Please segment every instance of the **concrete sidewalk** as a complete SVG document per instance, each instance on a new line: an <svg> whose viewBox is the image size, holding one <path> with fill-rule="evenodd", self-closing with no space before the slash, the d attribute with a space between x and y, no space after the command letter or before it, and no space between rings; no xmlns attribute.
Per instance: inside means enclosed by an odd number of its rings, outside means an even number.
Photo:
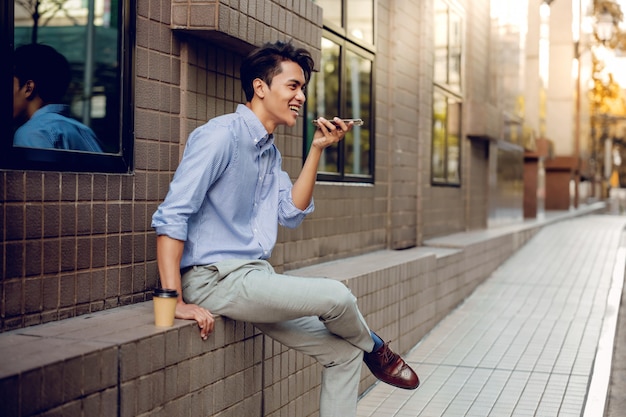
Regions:
<svg viewBox="0 0 626 417"><path fill-rule="evenodd" d="M476 416L581 416L588 417L603 416L608 392L615 331L624 278L626 243L622 235L626 220L624 216L591 215L565 220L546 226L523 247L488 278L467 300L440 323L405 357L419 374L422 386L414 391L406 391L379 383L363 395L358 404L357 417Z"/></svg>

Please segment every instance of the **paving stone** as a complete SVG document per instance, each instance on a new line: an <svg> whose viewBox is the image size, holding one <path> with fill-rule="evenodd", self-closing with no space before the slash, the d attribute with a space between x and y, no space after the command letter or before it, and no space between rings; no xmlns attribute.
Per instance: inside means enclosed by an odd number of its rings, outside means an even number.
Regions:
<svg viewBox="0 0 626 417"><path fill-rule="evenodd" d="M622 241L626 217L598 215L590 215L560 221L545 227L503 264L456 309L441 321L405 358L420 375L421 385L417 390L408 392L379 383L359 400L357 417L439 416L444 417L495 416L543 416L584 415L586 394L595 387L592 377L596 355L603 334L603 324L612 307L606 303L613 281L614 267L621 265L622 284L624 273L618 254ZM618 411L610 417L623 416L626 378L618 372L613 375L614 393L610 400ZM498 230L464 234L465 243L483 238L485 234L502 233ZM451 236L429 242L441 246L459 245L459 239ZM615 355L618 362L626 363L625 347ZM593 416L603 416L602 411L595 410ZM622 318L622 327L626 327L626 318Z"/></svg>

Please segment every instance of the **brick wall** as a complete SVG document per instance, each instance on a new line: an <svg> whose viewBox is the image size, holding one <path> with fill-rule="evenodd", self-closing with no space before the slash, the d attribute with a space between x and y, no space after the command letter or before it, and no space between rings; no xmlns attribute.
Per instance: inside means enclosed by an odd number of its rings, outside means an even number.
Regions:
<svg viewBox="0 0 626 417"><path fill-rule="evenodd" d="M0 221L2 236L0 247L0 332L72 317L147 300L147 295L158 282L154 232L150 226L151 216L167 192L170 180L179 162L186 138L190 131L211 117L233 110L243 99L237 76L240 59L251 47L270 40L289 39L301 46L307 46L318 59L321 34L321 9L308 0L248 2L243 3L228 1L157 1L137 0L134 95L135 109L134 171L131 175L108 174L79 174L66 172L0 171ZM297 130L279 133L286 168L295 175L301 163L301 124ZM313 261L319 242L306 245L306 251L283 250L283 244L303 237L283 234L274 260L279 268L284 262ZM187 26L171 17L208 15L213 11L213 18L206 21L190 21Z"/></svg>
<svg viewBox="0 0 626 417"><path fill-rule="evenodd" d="M146 300L146 295L158 282L155 258L155 240L150 218L164 197L181 156L188 133L209 118L233 110L243 99L237 76L240 59L254 45L270 40L287 39L310 49L317 60L322 30L322 10L309 0L266 0L261 2L137 0L135 60L134 171L131 175L17 171L0 171L3 239L0 248L2 265L0 331L53 321ZM432 3L401 1L393 3L378 2L375 77L376 128L375 183L371 185L318 183L315 191L317 209L298 230L281 230L271 261L279 272L387 248L399 249L421 245L422 239L467 229L467 203L478 208L472 212L471 224L480 226L487 196L468 201L468 167L487 163L470 157L465 141L463 147L464 184L461 190L430 186L430 153L432 82ZM284 159L284 168L295 178L302 164L302 123L291 129L279 128L276 139ZM198 13L206 17L198 22Z"/></svg>
<svg viewBox="0 0 626 417"><path fill-rule="evenodd" d="M179 320L170 328L154 327L151 302L145 302L0 334L0 358L12 358L0 365L0 415L52 417L60 415L82 417L186 416L245 417L317 416L322 367L309 357L291 350L259 333L252 325L217 317L215 330L206 341L201 341L195 322ZM398 251L385 250L289 271L296 276L322 276L342 281L352 290L369 325L399 352L407 352L446 315L506 259L535 234L540 224L496 233L479 232L454 235L429 241L430 246ZM360 388L361 393L377 380L363 366Z"/></svg>

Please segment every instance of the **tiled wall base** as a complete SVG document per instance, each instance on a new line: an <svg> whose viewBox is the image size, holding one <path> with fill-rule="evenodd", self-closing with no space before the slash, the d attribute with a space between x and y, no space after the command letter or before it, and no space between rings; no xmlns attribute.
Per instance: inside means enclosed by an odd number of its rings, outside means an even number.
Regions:
<svg viewBox="0 0 626 417"><path fill-rule="evenodd" d="M146 302L0 334L0 416L122 416L224 416L241 417L317 416L321 367L308 357L292 351L264 336L251 325L222 318L217 318L216 329L207 341L201 341L194 322L177 320L173 328L158 328L153 325L152 303ZM382 251L290 271L294 275L327 277L345 282L359 299L359 305L368 323L399 352L408 351L479 284L538 230L539 224L533 226L462 234L426 242L430 246L398 251ZM375 381L364 366L360 387L362 392Z"/></svg>

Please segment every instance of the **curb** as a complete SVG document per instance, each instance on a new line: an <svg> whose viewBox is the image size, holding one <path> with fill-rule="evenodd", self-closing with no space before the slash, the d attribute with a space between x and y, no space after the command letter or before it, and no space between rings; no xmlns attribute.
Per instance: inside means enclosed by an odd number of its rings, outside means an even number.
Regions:
<svg viewBox="0 0 626 417"><path fill-rule="evenodd" d="M626 247L620 247L617 252L616 257L616 262L613 270L611 287L607 297L607 306L603 322L599 341L594 362L593 371L583 413L583 417L600 417L604 416L609 390L614 342L616 331L626 266Z"/></svg>

